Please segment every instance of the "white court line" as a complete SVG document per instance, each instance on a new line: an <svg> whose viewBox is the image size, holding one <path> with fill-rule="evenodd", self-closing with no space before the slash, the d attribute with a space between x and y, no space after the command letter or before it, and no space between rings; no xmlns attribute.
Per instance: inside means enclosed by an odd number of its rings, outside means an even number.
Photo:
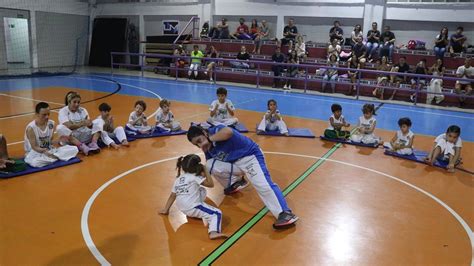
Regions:
<svg viewBox="0 0 474 266"><path fill-rule="evenodd" d="M425 111L414 110L410 110L405 108L387 107L384 106L384 109L400 110L405 111L420 113L426 114L443 116L474 120L474 116L465 116L455 115L440 113ZM354 102L342 101L337 99L329 100L312 97L306 97L289 94L284 95L284 97L288 97L301 99L313 101L318 101L334 103L336 101L340 103L344 103L344 104L361 106L363 104ZM140 80L138 76L137 79L129 78L118 77L114 76L112 77L104 75L94 75L90 74L90 76L106 77L115 79L130 80L144 82L160 84L166 84L177 85L176 82L172 82L164 80L156 81L149 80L150 78L145 79L141 79ZM229 91L238 91L248 93L259 94L263 94L275 96L283 96L279 94L281 93L259 92L252 91L249 89L242 89L228 88ZM315 95L309 94L311 96L319 96ZM325 97L324 95L320 97ZM212 85L208 85L209 87Z"/></svg>
<svg viewBox="0 0 474 266"><path fill-rule="evenodd" d="M114 182L138 170L157 164L177 159L179 156L175 157L155 161L144 164L129 170L118 175L109 180L97 189L91 196L84 207L81 217L81 229L84 241L91 252L98 262L102 265L111 265L109 261L103 256L96 246L91 236L88 223L90 210L94 202L99 195L103 191ZM315 159L319 160L320 159L353 167L379 174L408 186L416 191L426 195L447 210L461 225L466 232L470 240L471 250L474 246L474 235L468 224L464 220L463 218L444 202L432 194L414 185L394 176L369 168L337 160L330 159L300 154L277 152L263 152L266 154L271 154ZM471 254L471 265L474 265L474 254Z"/></svg>
<svg viewBox="0 0 474 266"><path fill-rule="evenodd" d="M32 98L25 97L13 95L8 94L0 93L0 96L4 96L14 98L26 100L29 100L35 102L46 102L52 104L60 105L62 106L65 104L63 103L58 103L46 100L40 100Z"/></svg>

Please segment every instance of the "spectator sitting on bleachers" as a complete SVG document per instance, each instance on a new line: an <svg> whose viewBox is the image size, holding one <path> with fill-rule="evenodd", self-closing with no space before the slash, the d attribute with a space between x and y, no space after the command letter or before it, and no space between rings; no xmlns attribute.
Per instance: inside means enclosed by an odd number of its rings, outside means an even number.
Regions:
<svg viewBox="0 0 474 266"><path fill-rule="evenodd" d="M183 47L182 45L178 45L178 47L174 50L173 55L176 56L186 56L186 52ZM186 63L185 59L181 58L177 57L179 58L174 58L174 60L176 67L182 68L184 67Z"/></svg>
<svg viewBox="0 0 474 266"><path fill-rule="evenodd" d="M377 23L373 21L372 25L372 29L367 32L367 42L366 44L368 57L369 63L373 58L373 54L375 54L379 46L380 40L380 36L381 36L380 32L377 28Z"/></svg>
<svg viewBox="0 0 474 266"><path fill-rule="evenodd" d="M306 47L304 42L303 37L302 35L298 35L296 44L294 49L295 49L296 52L298 57L301 59L306 59L307 55Z"/></svg>
<svg viewBox="0 0 474 266"><path fill-rule="evenodd" d="M252 37L249 33L249 29L247 25L245 24L245 20L244 18L240 18L239 21L239 25L236 30L236 32L232 35L230 36L236 39L247 40L251 40L252 38Z"/></svg>
<svg viewBox="0 0 474 266"><path fill-rule="evenodd" d="M207 67L205 72L203 73L206 75L207 75L210 81L213 81L213 71L215 67L218 62L213 60L208 60L207 63ZM214 46L210 46L209 50L206 53L206 57L209 58L217 58L219 57L219 53L218 52Z"/></svg>
<svg viewBox="0 0 474 266"><path fill-rule="evenodd" d="M296 50L292 50L288 55L287 63L290 64L299 64L299 57ZM296 76L298 72L298 67L294 66L289 66L287 72L287 77L291 77L292 78ZM285 90L291 90L291 88L293 80L287 79L285 84L284 87Z"/></svg>
<svg viewBox="0 0 474 266"><path fill-rule="evenodd" d="M363 39L363 32L361 26L362 25L356 24L353 31L352 30L351 37L351 44L349 45L353 46L357 43L357 39L359 38Z"/></svg>
<svg viewBox="0 0 474 266"><path fill-rule="evenodd" d="M384 31L381 35L381 39L382 41L380 44L380 57L385 56L389 57L388 58L389 62L392 62L392 58L394 46L395 41L396 41L394 33L390 31L390 26L386 26L384 27Z"/></svg>
<svg viewBox="0 0 474 266"><path fill-rule="evenodd" d="M200 35L201 38L205 38L209 37L210 31L209 27L209 23L207 20L203 25L201 30Z"/></svg>
<svg viewBox="0 0 474 266"><path fill-rule="evenodd" d="M333 40L336 39L339 41L339 44L343 44L344 42L343 35L343 31L341 27L340 26L340 22L338 21L334 21L334 26L330 29L329 34L330 39L330 43L333 43Z"/></svg>
<svg viewBox="0 0 474 266"><path fill-rule="evenodd" d="M241 46L241 51L238 53L236 58L242 61L231 61L230 63L232 67L242 69L249 69L250 67L249 62L248 64L249 58L250 60L250 55L251 54L247 53L246 48L245 46ZM245 62L246 60L247 62Z"/></svg>
<svg viewBox="0 0 474 266"><path fill-rule="evenodd" d="M210 32L210 37L214 39L229 39L230 35L229 30L229 25L227 24L227 20L226 18L222 18L221 23L218 24L217 27L213 27Z"/></svg>
<svg viewBox="0 0 474 266"><path fill-rule="evenodd" d="M458 67L456 72L456 76L459 78L468 79L474 79L474 68L471 64L471 58L467 57L465 60L464 65ZM455 85L456 93L461 95L462 91L464 91L466 95L470 95L472 92L472 82L468 81L462 81L458 80ZM461 97L459 98L461 107L463 106L465 101L465 97Z"/></svg>
<svg viewBox="0 0 474 266"><path fill-rule="evenodd" d="M328 47L327 52L327 60L333 54L336 56L337 60L338 61L339 61L341 50L342 52L342 49L339 43L339 40L334 38Z"/></svg>
<svg viewBox="0 0 474 266"><path fill-rule="evenodd" d="M414 74L427 75L429 74L429 71L426 65L426 59L424 58L417 63ZM427 82L426 78L411 77L411 88L412 90L416 90L418 85L421 88L427 84ZM413 103L415 100L416 93L412 93L414 94L410 95L410 99Z"/></svg>
<svg viewBox="0 0 474 266"><path fill-rule="evenodd" d="M391 70L391 72L400 73L409 73L410 67L406 62L406 58L407 57L403 56L399 58L398 64L394 65ZM389 100L393 100L396 94L397 90L396 88L399 88L401 83L406 83L407 81L407 76L395 75L391 75L390 80L392 84L395 83L395 87Z"/></svg>
<svg viewBox="0 0 474 266"><path fill-rule="evenodd" d="M465 35L463 35L464 28L460 26L459 28L458 26L456 33L452 35L451 34L450 43L450 53L459 53L463 52L464 48L464 43L466 42L467 38Z"/></svg>
<svg viewBox="0 0 474 266"><path fill-rule="evenodd" d="M362 67L363 69L366 62L366 52L367 48L366 47L362 42L362 37L360 37L356 40L356 44L352 47L352 54L355 54L357 57L358 61L361 65L361 69Z"/></svg>
<svg viewBox="0 0 474 266"><path fill-rule="evenodd" d="M440 32L436 37L435 42L434 51L436 58L440 58L442 59L444 58L444 54L449 43L448 27L443 27Z"/></svg>
<svg viewBox="0 0 474 266"><path fill-rule="evenodd" d="M269 37L270 31L268 26L266 20L262 20L259 29L255 38L255 47L253 52L251 53L255 53L260 54L260 50L264 40L269 40Z"/></svg>
<svg viewBox="0 0 474 266"><path fill-rule="evenodd" d="M377 83L376 87L373 91L372 93L375 98L380 93L379 99L382 100L384 99L384 94L385 88L382 87L386 87L389 79L389 75L385 72L391 71L392 67L388 61L388 59L386 56L382 56L381 59L377 60L377 65L376 69L381 72L377 74Z"/></svg>
<svg viewBox="0 0 474 266"><path fill-rule="evenodd" d="M284 66L280 65L272 65L272 71L274 72L273 87L274 88L278 88L282 85L280 83L282 74L284 71ZM277 46L275 50L275 52L272 56L272 61L275 63L281 63L285 62L285 57L283 53L281 53L281 48Z"/></svg>
<svg viewBox="0 0 474 266"><path fill-rule="evenodd" d="M336 84L335 83L338 77L338 69L328 68L324 74L323 78L322 87L322 92L325 92L326 87L328 82L330 83L332 91L332 93L335 93L335 88ZM338 67L338 63L337 58L334 54L331 54L328 63L327 62L328 67Z"/></svg>
<svg viewBox="0 0 474 266"><path fill-rule="evenodd" d="M426 102L427 104L431 104L434 98L437 104L444 100L444 95L440 94L431 94L434 93L442 93L443 80L438 77L442 77L444 74L445 68L442 59L438 58L435 63L430 69L431 74L432 73L433 77L430 82L429 86L427 88L427 95Z"/></svg>
<svg viewBox="0 0 474 266"><path fill-rule="evenodd" d="M248 32L251 34L249 34L252 38L252 39L256 40L255 39L258 35L260 28L258 25L258 23L256 19L253 19L251 23L250 31Z"/></svg>
<svg viewBox="0 0 474 266"><path fill-rule="evenodd" d="M297 28L294 24L294 19L292 18L290 18L287 26L284 27L283 34L283 39L281 39L281 44L284 45L285 45L291 42L292 44L298 34L298 32Z"/></svg>
<svg viewBox="0 0 474 266"><path fill-rule="evenodd" d="M358 76L358 71L356 70L361 68L361 64L359 62L358 58L354 52L351 57L348 61L348 68L352 69L350 70L348 70L348 77L350 78L352 85L353 83L352 90L350 91L350 95L357 90L356 84Z"/></svg>

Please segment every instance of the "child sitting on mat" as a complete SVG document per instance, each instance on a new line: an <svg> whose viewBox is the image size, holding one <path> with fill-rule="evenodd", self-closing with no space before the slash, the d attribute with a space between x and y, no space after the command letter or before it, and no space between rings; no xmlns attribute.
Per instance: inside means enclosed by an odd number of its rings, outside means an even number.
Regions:
<svg viewBox="0 0 474 266"><path fill-rule="evenodd" d="M172 192L169 197L164 208L158 213L168 215L170 208L175 200L179 210L189 217L200 218L202 219L204 224L208 227L209 237L211 239L227 238L227 236L221 233L222 213L219 209L205 203L206 195L207 193L205 187L213 187L214 185L213 181L206 168L201 162L200 157L194 154L192 154L179 158L177 164L178 175L172 189ZM181 174L181 170L183 170L184 174Z"/></svg>
<svg viewBox="0 0 474 266"><path fill-rule="evenodd" d="M59 160L63 161L67 161L75 157L79 152L78 147L71 145L66 145L55 148L53 145L53 136L55 129L55 122L49 118L50 114L50 109L48 103L44 102L41 102L36 105L35 110L36 118L26 126L24 140L24 148L26 152L25 162L32 167L43 167L51 164Z"/></svg>
<svg viewBox="0 0 474 266"><path fill-rule="evenodd" d="M0 134L0 173L4 173L19 172L26 170L26 163L25 163L21 160L15 160L10 158L8 153L6 137L5 139L4 135Z"/></svg>
<svg viewBox="0 0 474 266"><path fill-rule="evenodd" d="M384 143L384 147L392 151L394 151L401 155L409 155L413 154L413 147L412 149L414 138L414 134L410 129L412 125L411 120L407 117L398 119L398 124L400 128L395 134L391 141Z"/></svg>
<svg viewBox="0 0 474 266"><path fill-rule="evenodd" d="M287 136L289 135L287 126L286 125L282 118L281 114L277 108L277 102L272 99L267 102L267 106L268 110L264 116L257 129L259 131L257 132L273 131L279 130L279 132L283 135Z"/></svg>
<svg viewBox="0 0 474 266"><path fill-rule="evenodd" d="M374 132L376 125L375 108L374 104L364 104L362 109L363 115L359 119L357 130L350 138L352 142L355 142L367 144L377 144L381 141L379 137L375 136Z"/></svg>
<svg viewBox="0 0 474 266"><path fill-rule="evenodd" d="M152 128L148 125L146 117L144 111L145 111L147 106L145 102L142 100L137 100L134 106L134 111L130 113L129 120L126 126L128 130L136 133L145 134L151 133Z"/></svg>
<svg viewBox="0 0 474 266"><path fill-rule="evenodd" d="M125 146L129 146L125 132L124 128L122 126L114 127L114 117L110 114L111 108L110 104L105 103L101 103L99 106L100 115L95 121L103 123L103 130L101 134L101 138L104 144L108 146L111 146L116 149L120 149L120 145L116 144L113 138L116 138L121 144Z"/></svg>
<svg viewBox="0 0 474 266"><path fill-rule="evenodd" d="M238 119L234 117L235 113L235 108L231 101L227 99L227 91L224 87L219 87L216 92L218 99L213 101L209 109L210 113L210 116L207 121L210 124L215 126L218 125L233 126L238 123Z"/></svg>
<svg viewBox="0 0 474 266"><path fill-rule="evenodd" d="M342 114L342 109L341 105L337 104L333 104L331 107L332 114L333 113L329 119L329 127L325 130L324 135L326 138L337 139L348 139L350 136L350 131L345 130L341 130L345 127L350 127L350 124L346 122L344 117Z"/></svg>
<svg viewBox="0 0 474 266"><path fill-rule="evenodd" d="M432 166L437 159L448 162L447 168L448 172L453 172L456 165L460 163L461 159L462 140L460 136L461 132L461 128L455 125L448 126L447 132L440 135L435 139L433 147L425 161L425 162Z"/></svg>
<svg viewBox="0 0 474 266"><path fill-rule="evenodd" d="M180 122L174 121L174 116L170 109L171 102L170 101L166 99L162 99L159 105L160 107L157 112L156 117L156 128L161 129L165 131L177 131L181 130Z"/></svg>

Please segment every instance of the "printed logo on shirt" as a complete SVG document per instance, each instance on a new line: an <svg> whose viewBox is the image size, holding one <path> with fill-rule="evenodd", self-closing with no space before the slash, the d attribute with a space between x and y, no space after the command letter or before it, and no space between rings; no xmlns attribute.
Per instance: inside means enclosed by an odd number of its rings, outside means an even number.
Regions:
<svg viewBox="0 0 474 266"><path fill-rule="evenodd" d="M221 151L216 154L217 155L213 157L217 160L226 161L227 158L229 154L222 151Z"/></svg>

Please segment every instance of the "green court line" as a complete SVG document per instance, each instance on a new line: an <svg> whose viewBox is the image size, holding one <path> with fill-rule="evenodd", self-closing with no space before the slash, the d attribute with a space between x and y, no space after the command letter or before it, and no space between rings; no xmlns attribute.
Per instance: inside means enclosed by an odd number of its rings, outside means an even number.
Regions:
<svg viewBox="0 0 474 266"><path fill-rule="evenodd" d="M201 266L209 266L214 262L234 244L257 223L266 215L269 210L265 207L264 207L241 227L235 232L212 252L201 261L198 265ZM320 166L343 144L337 143L312 165L301 175L282 191L282 192L285 197L304 181L304 180ZM381 103L375 108L375 112L382 107L385 103ZM351 134L357 129L355 128L352 129Z"/></svg>
<svg viewBox="0 0 474 266"><path fill-rule="evenodd" d="M238 230L219 246L211 253L197 265L204 266L210 265L228 249L236 242L247 232L259 221L267 214L268 210L266 207L264 207ZM324 163L324 161L334 153L341 145L341 143L337 143L301 175L295 180L282 192L285 197L292 191L300 184L313 172L320 166Z"/></svg>

